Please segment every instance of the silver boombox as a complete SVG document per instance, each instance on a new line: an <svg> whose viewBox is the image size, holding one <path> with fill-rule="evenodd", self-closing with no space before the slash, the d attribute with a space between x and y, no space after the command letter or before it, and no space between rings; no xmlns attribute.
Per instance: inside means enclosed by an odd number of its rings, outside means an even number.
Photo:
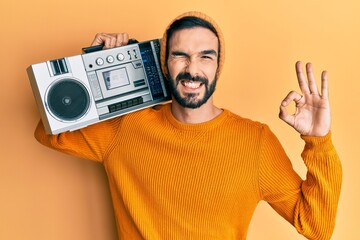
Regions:
<svg viewBox="0 0 360 240"><path fill-rule="evenodd" d="M160 46L160 39L141 42L134 42L128 45L115 48L97 51L90 51L91 47L83 49L85 53L79 55L52 60L28 66L27 71L35 98L47 133L56 134L67 131L72 131L108 119L158 104L168 102L171 98L167 87L167 83L162 75L159 58Z"/></svg>

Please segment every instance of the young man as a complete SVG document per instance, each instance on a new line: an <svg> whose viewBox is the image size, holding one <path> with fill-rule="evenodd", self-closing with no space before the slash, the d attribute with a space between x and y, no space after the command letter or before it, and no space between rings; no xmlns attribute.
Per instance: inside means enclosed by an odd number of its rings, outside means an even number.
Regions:
<svg viewBox="0 0 360 240"><path fill-rule="evenodd" d="M36 129L36 138L43 144L63 152L102 163L107 171L120 239L245 239L251 218L259 201L266 201L302 234L311 239L329 239L333 231L342 178L341 164L331 140L330 125L330 112L327 88L327 74L323 71L321 94L317 88L310 63L306 65L307 80L304 75L300 61L295 65L302 95L292 91L282 102L280 108L280 118L297 130L306 144L302 156L308 168L307 178L304 182L296 173L278 140L266 125L240 117L227 110L216 107L213 102L213 93L224 62L224 40L219 28L211 18L199 12L188 12L176 18L166 30L161 43L161 56L162 70L170 83L173 101L169 104L143 110L93 125L74 132L68 132L53 136L46 135L41 122ZM128 44L128 34L98 34L92 45L103 44L107 48ZM295 115L288 115L286 108L294 100L297 106Z"/></svg>

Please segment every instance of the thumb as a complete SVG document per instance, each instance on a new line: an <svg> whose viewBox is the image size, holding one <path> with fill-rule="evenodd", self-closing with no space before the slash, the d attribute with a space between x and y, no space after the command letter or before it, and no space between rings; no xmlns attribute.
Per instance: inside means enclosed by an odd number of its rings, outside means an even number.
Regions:
<svg viewBox="0 0 360 240"><path fill-rule="evenodd" d="M287 108L288 104L284 101L283 101L280 106L279 118L291 126L294 126L295 117L294 115L290 115L287 110Z"/></svg>

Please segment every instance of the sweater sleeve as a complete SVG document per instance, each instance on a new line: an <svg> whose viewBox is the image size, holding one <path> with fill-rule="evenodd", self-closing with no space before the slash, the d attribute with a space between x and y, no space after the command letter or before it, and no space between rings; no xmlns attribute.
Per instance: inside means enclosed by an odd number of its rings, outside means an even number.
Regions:
<svg viewBox="0 0 360 240"><path fill-rule="evenodd" d="M104 158L111 147L112 141L117 133L121 119L121 117L98 123L72 132L65 132L55 135L47 135L43 124L41 120L39 122L34 133L35 137L41 144L61 152L85 159L103 162Z"/></svg>
<svg viewBox="0 0 360 240"><path fill-rule="evenodd" d="M310 239L330 239L334 228L342 180L342 170L339 158L331 140L331 133L323 137L319 137L301 136L305 143L305 147L301 155L307 168L306 180L302 180L293 169L291 163L275 135L266 126L263 131L263 136L261 150L261 158L259 176L260 189L263 199L269 203L275 210L295 227L299 233Z"/></svg>

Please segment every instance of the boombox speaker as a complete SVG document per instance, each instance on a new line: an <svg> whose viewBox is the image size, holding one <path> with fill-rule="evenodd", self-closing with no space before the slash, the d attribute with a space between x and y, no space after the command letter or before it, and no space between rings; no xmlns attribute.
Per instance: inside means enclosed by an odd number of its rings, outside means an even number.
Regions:
<svg viewBox="0 0 360 240"><path fill-rule="evenodd" d="M75 81L71 79L62 79L54 84L49 88L47 98L46 96L48 106L49 108L49 112L53 114L56 119L67 121L75 121L79 119L86 114L89 108L90 104L90 96L88 92L84 86L79 81Z"/></svg>

